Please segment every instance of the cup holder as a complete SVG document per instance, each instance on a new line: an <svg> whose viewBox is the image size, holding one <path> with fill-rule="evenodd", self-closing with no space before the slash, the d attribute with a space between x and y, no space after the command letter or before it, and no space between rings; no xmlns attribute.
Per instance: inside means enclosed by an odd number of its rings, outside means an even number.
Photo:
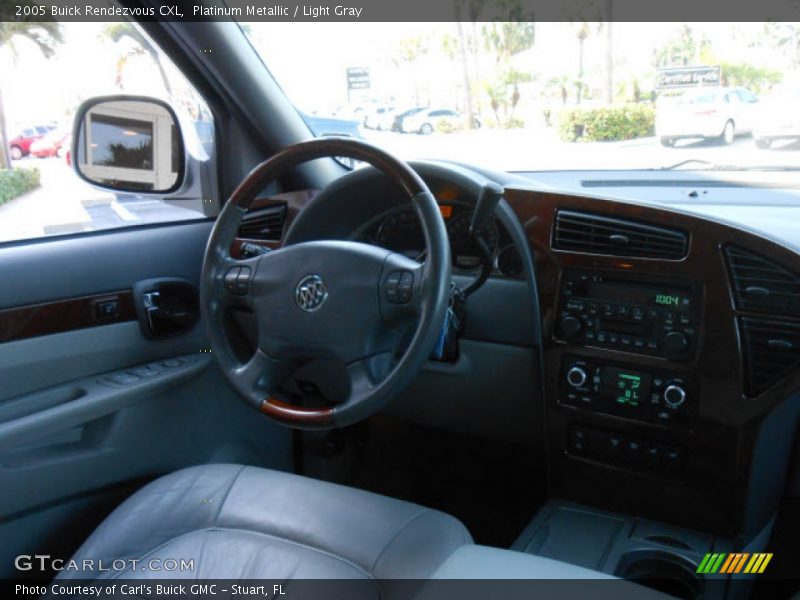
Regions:
<svg viewBox="0 0 800 600"><path fill-rule="evenodd" d="M682 556L660 550L639 550L627 553L622 557L615 573L617 577L632 581L675 597L687 600L694 600L700 597L703 591L703 582L696 573L697 566Z"/></svg>

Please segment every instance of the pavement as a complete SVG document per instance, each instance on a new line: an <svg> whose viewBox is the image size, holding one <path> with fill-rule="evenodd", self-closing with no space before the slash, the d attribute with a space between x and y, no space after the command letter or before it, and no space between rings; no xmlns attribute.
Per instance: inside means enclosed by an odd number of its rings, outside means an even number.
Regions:
<svg viewBox="0 0 800 600"><path fill-rule="evenodd" d="M672 148L664 148L655 137L618 142L561 142L554 128L499 130L485 129L427 136L368 130L362 131L366 139L406 159L442 158L505 171L525 171L631 169L650 169L670 166L685 161L707 161L723 167L763 168L776 166L800 169L800 142L775 143L771 149L757 149L750 135L738 137L728 146L706 141L684 140ZM58 158L38 159L29 157L15 162L15 166L40 168L41 187L0 206L0 242L146 223L171 221L198 217L197 212L176 205L130 195L117 195L96 189L78 178L64 160ZM710 168L705 164L694 162L680 167L687 170Z"/></svg>
<svg viewBox="0 0 800 600"><path fill-rule="evenodd" d="M44 236L92 231L138 224L180 220L199 217L197 212L155 200L100 190L81 180L63 160L55 157L43 159L29 157L14 162L14 166L22 168L38 168L41 175L41 186L0 206L0 243L9 241L36 238Z"/></svg>

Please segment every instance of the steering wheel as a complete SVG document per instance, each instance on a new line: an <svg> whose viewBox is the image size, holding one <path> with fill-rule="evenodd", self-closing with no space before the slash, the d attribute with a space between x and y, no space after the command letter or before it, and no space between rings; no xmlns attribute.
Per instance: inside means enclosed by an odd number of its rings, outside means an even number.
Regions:
<svg viewBox="0 0 800 600"><path fill-rule="evenodd" d="M441 331L449 299L450 273L450 251L445 225L436 202L423 180L405 163L373 145L351 139L327 137L303 142L286 148L254 168L233 193L216 220L205 253L200 285L201 309L209 331L212 352L225 377L246 402L274 420L291 427L305 429L325 429L349 425L381 409L410 382L430 354ZM421 223L428 255L424 265L380 247L350 241L313 241L287 246L253 258L238 261L229 254L241 220L259 191L286 171L306 161L335 156L365 161L389 176L405 191ZM316 360L332 360L343 365L349 385L348 398L333 407L306 407L275 396L278 387L303 365ZM227 334L226 313L236 308L247 308L255 315L257 347L250 358L240 359Z"/></svg>

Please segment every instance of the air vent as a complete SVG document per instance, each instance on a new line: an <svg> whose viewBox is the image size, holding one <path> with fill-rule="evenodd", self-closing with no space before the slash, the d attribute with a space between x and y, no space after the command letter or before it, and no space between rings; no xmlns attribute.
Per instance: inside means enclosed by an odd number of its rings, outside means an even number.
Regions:
<svg viewBox="0 0 800 600"><path fill-rule="evenodd" d="M800 324L796 323L777 321L748 317L739 318L739 324L743 347L746 386L748 395L755 396L766 390L794 369L800 365Z"/></svg>
<svg viewBox="0 0 800 600"><path fill-rule="evenodd" d="M733 246L729 246L725 249L731 280L731 284L737 307L742 310L762 311L790 316L800 316L800 277L768 259Z"/></svg>
<svg viewBox="0 0 800 600"><path fill-rule="evenodd" d="M557 212L554 236L554 247L559 249L598 254L677 260L685 257L688 249L688 236L681 231L654 226L631 221L572 211L561 210Z"/></svg>
<svg viewBox="0 0 800 600"><path fill-rule="evenodd" d="M249 239L271 241L279 242L282 238L287 209L285 204L279 204L270 207L249 212L244 218L238 230L238 237Z"/></svg>

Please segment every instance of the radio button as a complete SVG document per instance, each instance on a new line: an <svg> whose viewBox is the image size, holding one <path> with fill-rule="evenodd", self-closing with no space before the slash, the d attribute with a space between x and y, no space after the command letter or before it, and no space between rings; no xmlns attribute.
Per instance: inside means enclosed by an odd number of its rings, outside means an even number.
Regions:
<svg viewBox="0 0 800 600"><path fill-rule="evenodd" d="M645 449L644 454L645 462L645 466L649 468L656 469L660 467L661 459L661 448L657 446L653 445L648 445Z"/></svg>
<svg viewBox="0 0 800 600"><path fill-rule="evenodd" d="M677 331L670 331L663 337L663 348L668 355L674 355L679 354L688 348L688 339L684 333Z"/></svg>
<svg viewBox="0 0 800 600"><path fill-rule="evenodd" d="M640 442L636 440L627 439L624 443L623 450L624 459L626 463L634 465L640 464L642 460L642 446Z"/></svg>
<svg viewBox="0 0 800 600"><path fill-rule="evenodd" d="M560 330L565 337L571 338L577 335L581 330L582 326L580 320L573 316L565 316L560 323Z"/></svg>
<svg viewBox="0 0 800 600"><path fill-rule="evenodd" d="M567 302L567 309L571 311L583 312L585 305L583 301L574 299Z"/></svg>
<svg viewBox="0 0 800 600"><path fill-rule="evenodd" d="M644 310L639 307L635 307L632 312L633 319L637 321L639 321L643 320L645 315Z"/></svg>
<svg viewBox="0 0 800 600"><path fill-rule="evenodd" d="M615 459L619 459L622 453L623 442L621 437L614 434L610 434L607 439L606 446L606 453L609 458Z"/></svg>

